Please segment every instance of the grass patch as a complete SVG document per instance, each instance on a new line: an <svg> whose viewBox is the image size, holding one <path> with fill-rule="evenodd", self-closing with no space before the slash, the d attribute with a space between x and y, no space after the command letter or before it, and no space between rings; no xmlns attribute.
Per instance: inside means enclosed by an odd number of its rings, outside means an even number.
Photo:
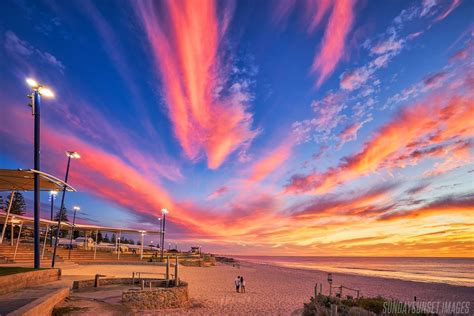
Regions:
<svg viewBox="0 0 474 316"><path fill-rule="evenodd" d="M33 268L19 267L0 267L0 276L2 276L14 274L27 272L37 270ZM41 268L38 270L44 270L48 268L46 268Z"/></svg>
<svg viewBox="0 0 474 316"><path fill-rule="evenodd" d="M68 315L73 312L75 312L84 311L88 309L87 307L81 307L69 306L65 306L67 307L62 307L54 308L52 312L52 316L61 316Z"/></svg>

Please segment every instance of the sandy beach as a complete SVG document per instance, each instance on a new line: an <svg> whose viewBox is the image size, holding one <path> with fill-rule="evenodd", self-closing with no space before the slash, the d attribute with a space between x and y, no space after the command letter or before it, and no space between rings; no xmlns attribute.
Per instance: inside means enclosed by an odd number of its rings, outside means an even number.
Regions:
<svg viewBox="0 0 474 316"><path fill-rule="evenodd" d="M239 268L229 265L219 264L214 267L205 268L189 267L180 267L181 278L189 283L189 292L192 303L191 309L169 310L165 314L221 315L226 314L237 315L241 314L264 315L284 315L297 314L313 293L315 282L323 283L323 290L326 294L328 290L326 281L327 273L322 271L305 270L242 262ZM412 300L415 295L418 301L470 301L473 307L474 288L436 283L425 283L375 277L371 277L333 273L334 285L342 284L349 287L360 289L363 296L375 296L380 295L401 300ZM79 268L64 268L63 275L65 280L78 279L98 273L110 276L131 276L132 271L153 272L160 273L164 268L148 265L84 265ZM235 292L233 281L237 275L243 275L246 280L247 293L243 294Z"/></svg>

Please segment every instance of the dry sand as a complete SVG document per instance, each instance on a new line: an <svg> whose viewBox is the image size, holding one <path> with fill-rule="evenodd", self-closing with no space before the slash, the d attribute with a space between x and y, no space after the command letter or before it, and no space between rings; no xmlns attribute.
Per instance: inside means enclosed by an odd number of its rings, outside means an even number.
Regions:
<svg viewBox="0 0 474 316"><path fill-rule="evenodd" d="M180 272L181 278L189 283L189 292L193 307L186 310L168 310L165 314L226 315L289 315L298 312L313 294L315 282L323 283L323 291L328 292L326 280L327 272L295 269L248 263L242 263L239 268L221 264L210 268L184 267L180 266ZM400 280L333 273L334 284L342 284L349 287L360 289L363 296L375 296L380 295L405 300L412 300L415 295L417 300L452 301L470 301L473 308L474 288L435 283L428 283L404 281ZM145 265L83 265L78 267L64 268L63 273L64 279L68 280L72 279L89 278L97 273L118 277L123 276L130 277L133 271L163 273L164 267ZM242 275L246 280L247 294L235 293L234 280L237 275ZM154 315L160 313L149 313Z"/></svg>

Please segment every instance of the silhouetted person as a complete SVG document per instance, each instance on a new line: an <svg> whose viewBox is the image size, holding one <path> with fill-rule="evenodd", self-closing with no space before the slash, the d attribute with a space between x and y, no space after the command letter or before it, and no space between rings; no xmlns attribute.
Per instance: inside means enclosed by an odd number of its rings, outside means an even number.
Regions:
<svg viewBox="0 0 474 316"><path fill-rule="evenodd" d="M241 277L239 276L237 276L237 277L234 282L235 282L236 292L239 293L240 285L240 281Z"/></svg>
<svg viewBox="0 0 474 316"><path fill-rule="evenodd" d="M241 293L245 293L245 282L243 276L241 276L240 279L240 291Z"/></svg>

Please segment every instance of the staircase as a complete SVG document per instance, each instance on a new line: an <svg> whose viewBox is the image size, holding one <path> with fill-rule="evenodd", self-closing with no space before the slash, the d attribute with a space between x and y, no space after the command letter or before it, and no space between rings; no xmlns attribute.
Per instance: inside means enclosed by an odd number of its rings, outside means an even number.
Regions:
<svg viewBox="0 0 474 316"><path fill-rule="evenodd" d="M94 251L77 248L71 249L70 260L69 257L69 250L58 246L56 253L56 258L55 262L60 263L95 263L93 262L102 263L109 262L113 263L118 262L124 263L131 262L140 262L140 256L131 254L120 254L120 260L117 259L117 254L115 253L103 251L97 251L94 260ZM33 265L34 261L34 248L32 244L20 244L18 247L16 256L14 259L15 245L13 247L8 243L0 244L0 263L17 263L27 265ZM49 266L51 263L53 249L47 245L42 259L41 260L41 266ZM41 247L41 251L43 251L42 246Z"/></svg>
<svg viewBox="0 0 474 316"><path fill-rule="evenodd" d="M17 253L15 258L15 245L11 246L10 244L4 243L0 245L0 261L7 263L20 263L26 265L34 265L34 246L30 244L22 244L18 245ZM41 261L41 266L47 266L51 264L52 254L48 249L45 249L44 255ZM60 257L56 256L56 261L60 262L64 261ZM42 252L42 246L41 249Z"/></svg>
<svg viewBox="0 0 474 316"><path fill-rule="evenodd" d="M127 254L120 254L120 260L117 259L117 254L115 253L103 251L97 251L94 260L94 251L77 248L72 249L70 255L70 260L69 257L69 251L68 249L57 247L56 255L62 258L65 262L86 263L84 262L91 263L98 262L96 263L115 262L139 262L140 260L139 255Z"/></svg>

